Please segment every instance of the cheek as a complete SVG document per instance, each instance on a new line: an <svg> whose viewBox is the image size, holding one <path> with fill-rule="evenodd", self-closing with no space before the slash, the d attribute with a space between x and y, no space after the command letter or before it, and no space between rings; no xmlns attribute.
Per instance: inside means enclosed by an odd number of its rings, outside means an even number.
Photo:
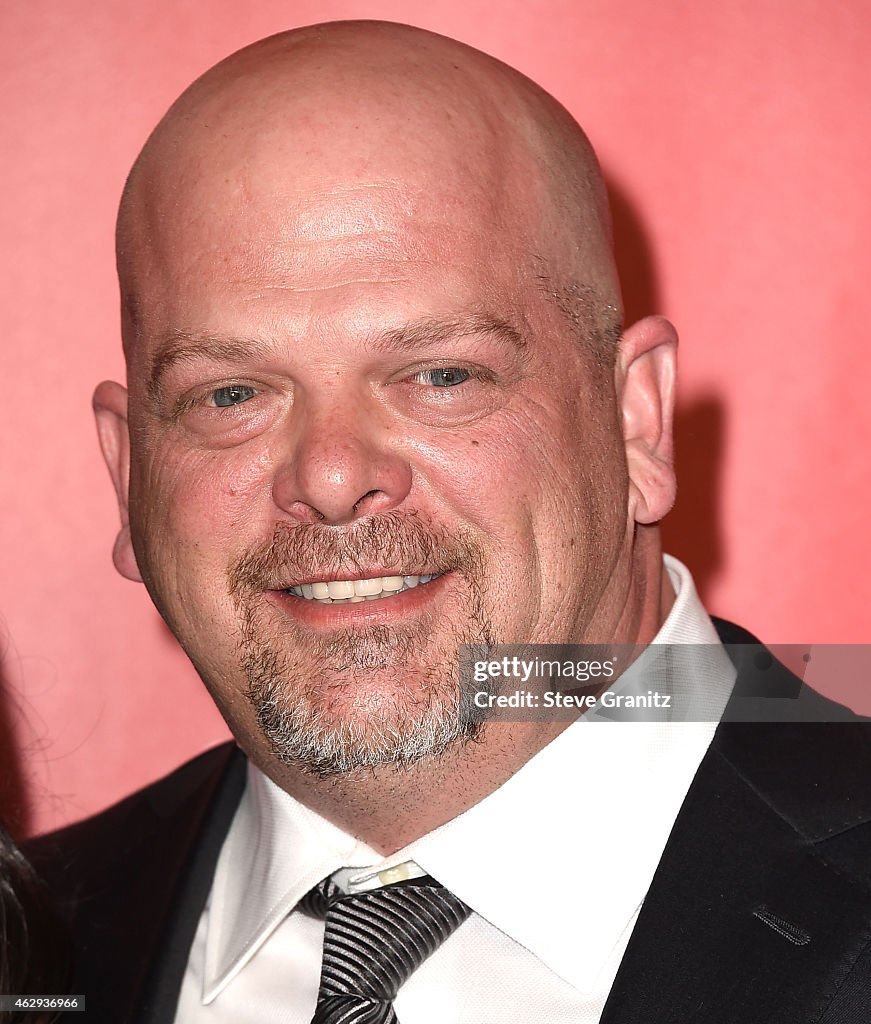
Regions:
<svg viewBox="0 0 871 1024"><path fill-rule="evenodd" d="M204 678L227 676L227 666L234 663L238 634L238 610L231 599L226 570L252 542L261 539L268 512L272 463L266 451L200 452L165 447L154 450L150 457L136 462L131 477L131 522L137 561L153 601Z"/></svg>
<svg viewBox="0 0 871 1024"><path fill-rule="evenodd" d="M604 575L625 531L625 469L620 438L606 427L583 428L588 419L576 406L570 411L540 404L512 415L505 415L420 449L425 466L423 474L437 505L447 503L461 519L476 528L488 550L497 583L510 592L511 587L531 585L554 594L561 580Z"/></svg>
<svg viewBox="0 0 871 1024"><path fill-rule="evenodd" d="M188 563L220 561L225 565L253 533L269 505L273 463L267 447L241 446L231 451L210 451L180 450L168 445L154 451L146 458L135 460L131 480L131 518L137 533L145 544L149 558L163 562L170 559Z"/></svg>
<svg viewBox="0 0 871 1024"><path fill-rule="evenodd" d="M621 483L620 446L601 432L597 436L577 428L577 409L572 417L558 416L537 406L528 412L502 416L461 434L457 431L415 446L423 477L430 488L480 525L525 530L547 524L546 535L558 534L586 521L585 507L599 506L602 515L612 519Z"/></svg>
<svg viewBox="0 0 871 1024"><path fill-rule="evenodd" d="M528 445L519 443L517 425L502 421L497 425L480 426L465 432L450 432L428 442L415 445L415 457L421 489L426 489L436 507L447 505L463 520L487 535L503 541L507 532L523 533L522 525L528 524L530 506L535 503L535 458Z"/></svg>
<svg viewBox="0 0 871 1024"><path fill-rule="evenodd" d="M573 496L566 493L566 474L553 455L568 439L553 437L539 408L493 417L463 432L452 432L417 448L419 475L436 516L445 509L450 520L472 529L476 541L482 545L488 566L485 587L488 592L491 611L507 632L502 635L533 636L536 621L551 614L548 595L554 590L545 583L563 569L555 544L571 551L571 542L566 536L578 511Z"/></svg>

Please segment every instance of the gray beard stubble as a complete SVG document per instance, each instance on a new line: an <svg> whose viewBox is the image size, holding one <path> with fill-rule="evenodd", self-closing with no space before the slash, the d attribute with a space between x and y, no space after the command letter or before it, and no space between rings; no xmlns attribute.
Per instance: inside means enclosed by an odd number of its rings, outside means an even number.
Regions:
<svg viewBox="0 0 871 1024"><path fill-rule="evenodd" d="M495 643L492 626L485 612L482 588L483 556L465 537L441 535L414 515L388 513L337 533L333 529L307 524L278 524L269 543L245 555L230 571L231 591L243 616L239 655L247 683L246 696L274 755L282 762L322 778L388 765L401 768L442 755L459 744L476 740L489 713L475 704L474 693L487 687L461 684L458 651L466 643L488 651ZM458 612L465 623L448 649L434 649L434 631L426 618L405 628L375 624L355 630L341 630L322 638L298 634L300 628L289 622L282 645L255 610L253 596L292 578L314 575L330 578L347 578L349 568L363 564L365 557L395 566L434 566L454 572L467 583ZM376 690L348 713L348 688L355 685L355 675L365 675L367 685L376 672L391 672L390 693ZM337 716L330 707L335 701L344 704L345 712Z"/></svg>

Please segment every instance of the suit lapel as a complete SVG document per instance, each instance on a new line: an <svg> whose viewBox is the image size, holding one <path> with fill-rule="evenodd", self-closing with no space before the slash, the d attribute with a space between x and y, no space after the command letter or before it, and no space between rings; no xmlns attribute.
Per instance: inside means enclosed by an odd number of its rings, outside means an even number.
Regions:
<svg viewBox="0 0 871 1024"><path fill-rule="evenodd" d="M811 705L817 722L744 723L728 720L741 693L797 696L802 684L775 662L759 673L761 646L753 636L727 623L715 622L726 644L755 645L730 649L739 669L736 694L693 781L653 880L604 1011L600 1024L727 1024L786 1024L819 1019L871 938L871 794L866 780L871 776L871 748L867 723L861 723L842 708L811 693L796 709L796 718Z"/></svg>
<svg viewBox="0 0 871 1024"><path fill-rule="evenodd" d="M856 960L868 939L871 898L866 888L837 873L815 845L806 841L765 800L730 762L730 729L757 729L762 740L765 726L722 726L691 788L655 876L602 1017L602 1024L661 1024L693 1021L786 1024L817 1019L831 998L846 969Z"/></svg>
<svg viewBox="0 0 871 1024"><path fill-rule="evenodd" d="M219 854L245 786L245 757L234 747L219 771L215 773L208 788L199 793L196 807L187 808L184 818L184 843L169 829L164 831L165 849L154 850L153 874L163 877L163 882L151 890L159 896L156 911L161 926L154 930L156 941L146 961L151 967L135 1000L135 1008L131 1018L137 1024L167 1024L173 1020L183 977L198 923L209 894ZM179 824L177 811L172 817Z"/></svg>
<svg viewBox="0 0 871 1024"><path fill-rule="evenodd" d="M245 784L245 758L234 745L228 744L205 753L164 779L90 819L32 842L29 854L45 878L69 927L76 955L73 990L86 994L88 1019L105 1024L169 1024L173 1019L178 991L199 914L205 902L219 851ZM81 1015L67 1014L71 1022Z"/></svg>

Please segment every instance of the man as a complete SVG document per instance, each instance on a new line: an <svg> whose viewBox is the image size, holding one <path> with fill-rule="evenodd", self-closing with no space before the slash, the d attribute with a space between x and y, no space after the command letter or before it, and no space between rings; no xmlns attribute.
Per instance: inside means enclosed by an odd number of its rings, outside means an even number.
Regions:
<svg viewBox="0 0 871 1024"><path fill-rule="evenodd" d="M102 447L119 496L122 523L113 554L120 573L143 582L224 714L249 764L225 749L205 755L149 790L44 844L43 861L75 922L88 1012L102 1021L502 1021L857 1021L870 980L869 799L857 784L870 764L865 730L857 725L719 727L710 722L603 728L529 715L505 721L463 695L456 663L462 645L697 643L709 651L698 674L678 672L677 687L706 686L721 712L737 674L683 567L662 555L657 525L675 499L671 433L676 335L661 317L624 327L602 178L586 137L555 100L508 67L453 41L393 24L339 23L282 34L235 54L193 84L157 127L133 168L118 215L118 258L129 388L101 383L94 401ZM747 634L721 625L724 638L741 643ZM816 700L820 718L841 712Z"/></svg>

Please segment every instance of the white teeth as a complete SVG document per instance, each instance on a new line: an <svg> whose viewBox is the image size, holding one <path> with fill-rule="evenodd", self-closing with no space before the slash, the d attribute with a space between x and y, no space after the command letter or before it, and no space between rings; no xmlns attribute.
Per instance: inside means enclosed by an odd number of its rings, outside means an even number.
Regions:
<svg viewBox="0 0 871 1024"><path fill-rule="evenodd" d="M361 596L379 595L382 591L382 578L376 578L374 579L360 580L354 581L353 585L355 594Z"/></svg>
<svg viewBox="0 0 871 1024"><path fill-rule="evenodd" d="M418 576L410 575L403 576L399 575L352 581L334 580L309 583L289 588L290 593L301 598L327 603L344 604L383 599L430 582L440 574L431 574Z"/></svg>

